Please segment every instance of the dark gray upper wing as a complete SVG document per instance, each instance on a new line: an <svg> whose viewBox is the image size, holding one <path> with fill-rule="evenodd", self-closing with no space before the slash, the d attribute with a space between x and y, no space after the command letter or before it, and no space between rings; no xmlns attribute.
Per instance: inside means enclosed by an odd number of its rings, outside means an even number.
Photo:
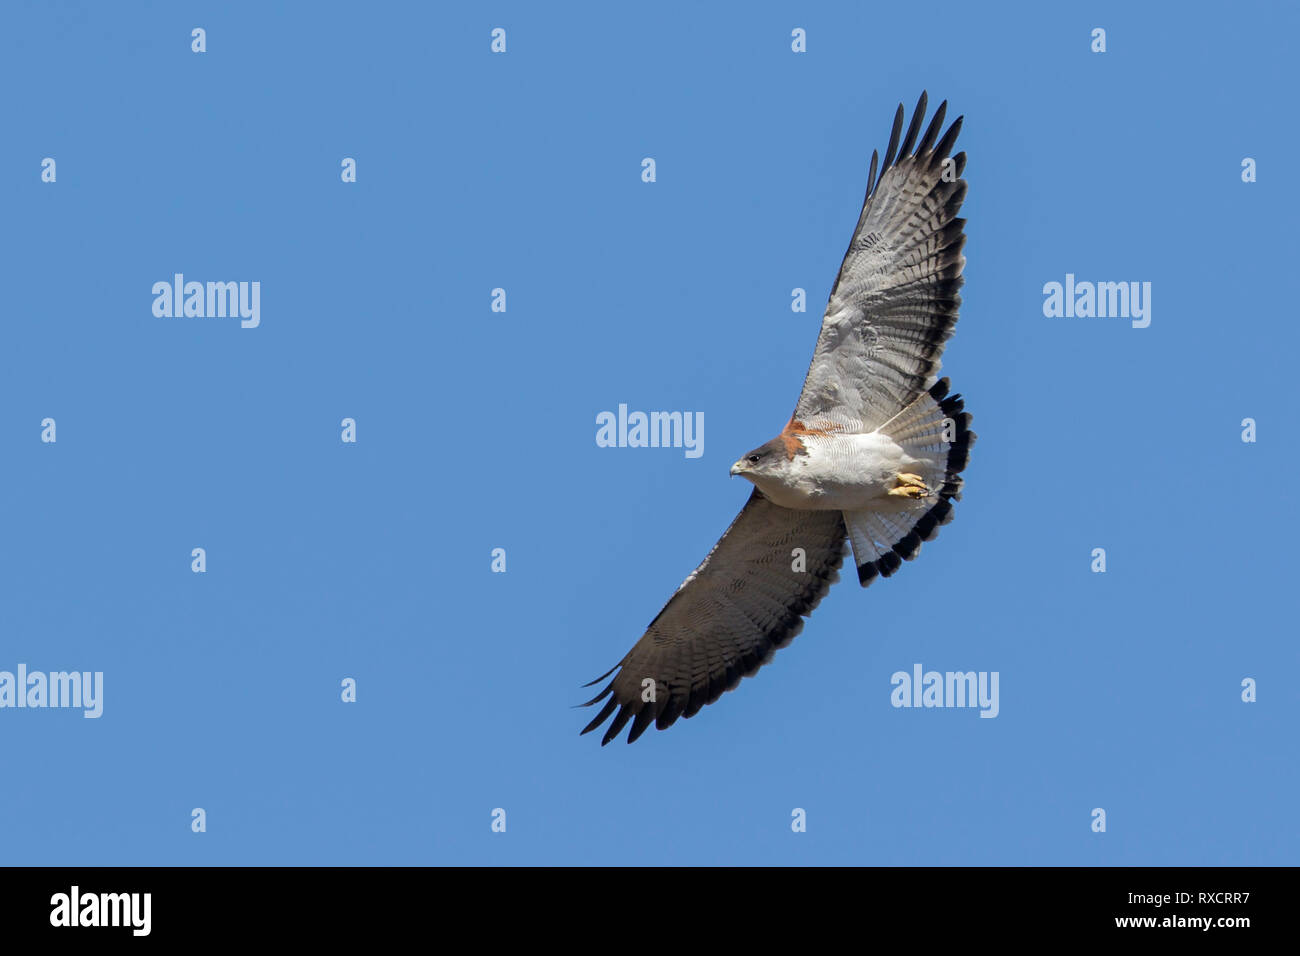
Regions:
<svg viewBox="0 0 1300 956"><path fill-rule="evenodd" d="M591 732L615 714L601 745L612 740L631 719L628 743L637 739L653 719L662 730L681 717L688 718L751 675L800 632L803 622L837 578L845 550L846 530L840 511L794 511L774 505L756 491L700 566L684 581L644 634L614 670L619 671L601 693L583 706L591 706L608 696L609 700L582 733ZM795 548L804 549L802 564L792 555Z"/></svg>

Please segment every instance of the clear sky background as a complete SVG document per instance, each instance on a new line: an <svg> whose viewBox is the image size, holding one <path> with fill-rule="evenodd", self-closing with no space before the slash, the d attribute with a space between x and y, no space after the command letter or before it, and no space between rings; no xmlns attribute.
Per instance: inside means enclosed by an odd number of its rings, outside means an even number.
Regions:
<svg viewBox="0 0 1300 956"><path fill-rule="evenodd" d="M0 669L103 671L105 712L0 709L0 862L23 864L1297 864L1297 753L1295 304L1295 6L1243 3L1167 10L1139 5L814 4L493 5L22 2L0 13L0 228L6 308L0 362ZM695 717L629 745L580 736L584 683L615 664L728 524L751 490L727 467L785 424L799 392L827 296L860 208L871 149L885 149L894 108L925 90L966 117L968 256L961 320L943 361L980 434L955 522L896 576L865 589L841 581L774 663ZM153 317L151 285L179 271L191 279L260 281L262 323ZM892 708L890 675L914 666L1000 673L1000 713ZM595 416L618 408L703 412L705 450L597 448ZM1152 283L1152 320L1044 318L1042 287L1065 278ZM342 158L357 160L358 182L340 182ZM507 30L507 53L489 52L494 27ZM357 420L357 444L339 440L344 417ZM207 53L191 53L192 28L207 30ZM491 573L492 548L506 549L507 573ZM657 160L657 183L641 182L642 158ZM1092 28L1106 29L1107 52L1090 52ZM793 288L807 289L808 312L791 312ZM1242 158L1257 160L1258 182L1242 183ZM207 573L190 571L194 547L207 549ZM57 420L57 443L40 441L43 418ZM40 182L43 158L57 160L57 182ZM792 29L807 30L807 53L791 52ZM340 701L345 677L357 680L357 703ZM1244 678L1258 681L1258 702L1241 701Z"/></svg>

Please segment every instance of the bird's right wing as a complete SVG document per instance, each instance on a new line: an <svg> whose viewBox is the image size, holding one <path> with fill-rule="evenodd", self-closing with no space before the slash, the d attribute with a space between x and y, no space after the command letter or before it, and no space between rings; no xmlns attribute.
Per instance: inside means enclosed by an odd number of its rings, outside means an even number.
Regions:
<svg viewBox="0 0 1300 956"><path fill-rule="evenodd" d="M601 742L611 741L631 719L628 743L637 739L653 719L661 731L681 717L688 718L751 675L800 632L804 621L836 579L845 552L846 528L840 511L797 511L776 506L756 491L700 566L684 581L638 642L615 668L591 684L619 671L601 693L583 706L592 706L607 696L609 700L582 733L590 732L615 715Z"/></svg>

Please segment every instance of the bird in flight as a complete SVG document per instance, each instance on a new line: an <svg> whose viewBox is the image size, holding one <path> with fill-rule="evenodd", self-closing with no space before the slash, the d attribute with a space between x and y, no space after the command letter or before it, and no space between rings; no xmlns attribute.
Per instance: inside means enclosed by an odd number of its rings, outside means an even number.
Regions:
<svg viewBox="0 0 1300 956"><path fill-rule="evenodd" d="M743 456L730 469L756 486L744 507L702 563L685 579L636 644L615 667L585 687L615 675L587 707L609 698L582 734L595 730L612 716L601 745L610 743L630 721L629 744L653 722L662 731L682 716L687 719L753 674L801 631L804 621L836 579L849 541L861 586L891 575L952 519L974 435L960 395L949 395L948 379L937 380L942 350L959 316L965 221L957 216L966 193L965 153L950 154L962 124L960 116L941 134L947 103L941 104L922 134L928 98L923 92L904 135L904 106L898 106L883 163L873 151L863 207L830 297L807 377L791 419L776 437Z"/></svg>

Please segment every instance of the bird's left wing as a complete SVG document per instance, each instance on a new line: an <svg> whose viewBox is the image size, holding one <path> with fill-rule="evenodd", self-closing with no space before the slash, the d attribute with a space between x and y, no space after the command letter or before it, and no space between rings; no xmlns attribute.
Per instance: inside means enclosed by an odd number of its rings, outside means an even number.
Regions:
<svg viewBox="0 0 1300 956"><path fill-rule="evenodd" d="M591 706L609 696L603 708L581 733L590 732L615 715L601 742L606 745L632 720L627 742L635 741L653 720L661 731L681 717L688 718L751 675L800 632L804 621L836 579L845 552L846 529L840 511L797 511L776 506L756 491L700 566L681 585L638 642L615 668L590 683L594 684L618 670L604 691L583 706Z"/></svg>
<svg viewBox="0 0 1300 956"><path fill-rule="evenodd" d="M923 92L904 136L902 105L895 115L890 141L877 180L878 155L873 153L863 207L829 300L816 348L793 418L799 423L837 426L855 431L872 431L891 419L936 383L942 353L959 315L965 220L957 217L968 187L961 177L966 161L965 153L950 155L963 122L959 116L940 137L947 103L941 104L922 135L921 128L928 101Z"/></svg>

